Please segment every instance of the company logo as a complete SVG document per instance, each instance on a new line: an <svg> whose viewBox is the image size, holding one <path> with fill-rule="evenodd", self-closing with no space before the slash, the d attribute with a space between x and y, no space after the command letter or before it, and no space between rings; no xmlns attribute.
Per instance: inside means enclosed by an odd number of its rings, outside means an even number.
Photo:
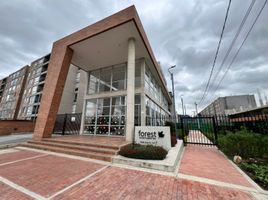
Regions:
<svg viewBox="0 0 268 200"><path fill-rule="evenodd" d="M163 131L159 131L158 134L158 135L160 138L164 138L165 135L164 135Z"/></svg>
<svg viewBox="0 0 268 200"><path fill-rule="evenodd" d="M164 138L165 134L164 135L163 131L158 131L158 134L156 131L150 132L144 132L140 130L139 130L138 134L140 139L151 139L156 140L157 138L157 134L159 138Z"/></svg>

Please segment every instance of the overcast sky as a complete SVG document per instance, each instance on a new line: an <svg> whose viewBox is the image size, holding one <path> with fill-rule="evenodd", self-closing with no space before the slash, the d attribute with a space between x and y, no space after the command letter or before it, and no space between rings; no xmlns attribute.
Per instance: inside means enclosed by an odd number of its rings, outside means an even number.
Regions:
<svg viewBox="0 0 268 200"><path fill-rule="evenodd" d="M136 7L156 57L161 64L170 88L170 78L167 70L172 64L177 66L174 70L175 77L176 99L177 112L181 113L180 98L182 94L187 107L187 113L193 115L194 102L199 102L207 82L215 53L228 3L228 0L152 0L135 1L125 0L55 0L12 0L0 2L0 79L6 76L45 54L50 53L53 42L67 35L129 6L134 4ZM199 105L199 110L217 97L222 96L241 94L255 94L258 88L263 95L268 95L268 6L267 4L249 37L216 93L213 88L202 105ZM252 0L233 0L231 6L215 71L217 71L226 52L249 5ZM257 0L247 21L244 28L219 76L216 80L218 82L233 56L265 0Z"/></svg>

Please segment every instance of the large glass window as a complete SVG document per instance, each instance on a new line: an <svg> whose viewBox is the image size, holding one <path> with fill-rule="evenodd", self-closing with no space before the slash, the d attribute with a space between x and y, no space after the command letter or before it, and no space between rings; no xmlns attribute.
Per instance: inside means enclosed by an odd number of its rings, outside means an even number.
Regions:
<svg viewBox="0 0 268 200"><path fill-rule="evenodd" d="M124 63L123 65L115 66L113 69L112 85L112 89L113 91L122 90L126 89L126 66Z"/></svg>
<svg viewBox="0 0 268 200"><path fill-rule="evenodd" d="M116 91L121 90L125 90L127 87L127 64L125 63L106 68L104 68L90 72L89 77L88 94L92 94L104 92ZM135 71L135 87L140 87L141 85L141 62L137 61L139 62L136 62Z"/></svg>
<svg viewBox="0 0 268 200"><path fill-rule="evenodd" d="M96 134L101 135L99 134L108 135L124 135L125 133L125 108L126 110L125 96L117 96L119 97L115 97L103 98L87 100L86 106L85 117L85 127L84 132L87 134Z"/></svg>
<svg viewBox="0 0 268 200"><path fill-rule="evenodd" d="M141 86L141 62L136 62L135 69L135 87L137 88Z"/></svg>
<svg viewBox="0 0 268 200"><path fill-rule="evenodd" d="M166 118L167 118L169 114L158 105L150 99L147 97L145 98L146 112L146 125L149 126L160 126L165 124Z"/></svg>
<svg viewBox="0 0 268 200"><path fill-rule="evenodd" d="M135 126L140 126L141 124L141 98L140 94L136 94L138 95L135 95Z"/></svg>
<svg viewBox="0 0 268 200"><path fill-rule="evenodd" d="M99 78L100 71L98 70L96 71L94 71L90 72L89 77L89 83L88 90L88 94L93 94L98 92Z"/></svg>
<svg viewBox="0 0 268 200"><path fill-rule="evenodd" d="M122 65L118 65L111 67L98 70L92 71L89 76L89 81L88 94L93 94L102 92L106 92L122 90L126 89L126 64L120 64Z"/></svg>
<svg viewBox="0 0 268 200"><path fill-rule="evenodd" d="M100 73L99 88L99 92L106 92L111 90L111 78L112 68L103 68L105 69L101 69Z"/></svg>

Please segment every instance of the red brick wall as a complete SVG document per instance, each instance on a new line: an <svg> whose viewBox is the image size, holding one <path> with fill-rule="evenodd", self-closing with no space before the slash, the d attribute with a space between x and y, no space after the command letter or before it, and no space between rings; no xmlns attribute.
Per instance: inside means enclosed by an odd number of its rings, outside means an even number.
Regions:
<svg viewBox="0 0 268 200"><path fill-rule="evenodd" d="M0 135L8 135L12 133L32 132L34 131L35 123L31 121L19 120L0 120Z"/></svg>

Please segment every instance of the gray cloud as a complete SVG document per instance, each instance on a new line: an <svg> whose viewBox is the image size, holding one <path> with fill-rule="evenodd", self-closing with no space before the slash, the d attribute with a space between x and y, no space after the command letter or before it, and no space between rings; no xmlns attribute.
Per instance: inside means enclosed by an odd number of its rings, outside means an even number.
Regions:
<svg viewBox="0 0 268 200"><path fill-rule="evenodd" d="M53 41L65 36L105 17L131 5L135 4L156 57L160 61L170 89L170 78L167 70L169 66L176 64L178 68L174 69L176 89L177 109L181 113L180 98L182 94L190 114L194 107L194 103L200 100L211 68L228 2L223 0L187 0L181 1L171 0L147 1L135 1L125 0L113 1L107 0L97 1L79 0L81 1L67 0L32 0L26 1L15 0L11 1L3 1L0 5L1 16L0 21L0 78L5 76L51 51ZM200 105L200 109L218 96L237 94L256 93L258 87L264 94L268 94L267 84L268 70L268 28L267 24L268 18L267 5L256 25L236 60L215 95L213 91L223 73L221 72L216 82L212 84L212 89L203 105ZM251 1L238 0L232 2L228 20L215 70L216 72L245 13ZM225 70L241 42L264 0L256 1L256 3L241 35L223 68Z"/></svg>

